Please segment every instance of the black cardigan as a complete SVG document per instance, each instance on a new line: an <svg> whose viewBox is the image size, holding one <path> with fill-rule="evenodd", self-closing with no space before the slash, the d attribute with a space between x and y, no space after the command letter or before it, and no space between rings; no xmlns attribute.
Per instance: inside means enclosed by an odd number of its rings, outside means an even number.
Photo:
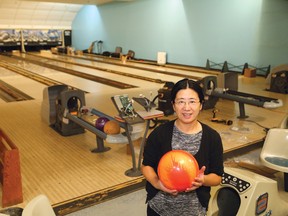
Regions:
<svg viewBox="0 0 288 216"><path fill-rule="evenodd" d="M219 133L207 125L202 123L202 138L200 148L198 152L194 156L198 162L199 168L206 166L205 174L214 173L220 176L224 173L223 162L223 150L222 141ZM172 150L171 144L172 140L173 128L175 120L166 123L161 125L154 129L149 136L146 143L144 148L143 165L153 167L156 173L159 161L164 154ZM202 206L208 208L208 205L210 197L210 187L202 186L196 190L198 198ZM147 197L147 201L153 198L157 194L158 190L155 188L147 181L146 185Z"/></svg>

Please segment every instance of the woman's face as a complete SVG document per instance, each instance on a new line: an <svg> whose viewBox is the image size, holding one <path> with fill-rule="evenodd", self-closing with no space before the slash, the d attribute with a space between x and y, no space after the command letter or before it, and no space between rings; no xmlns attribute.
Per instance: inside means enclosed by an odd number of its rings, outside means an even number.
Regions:
<svg viewBox="0 0 288 216"><path fill-rule="evenodd" d="M202 104L200 103L199 98L197 92L189 88L185 89L183 89L179 91L176 95L175 101L173 105L173 108L180 122L188 124L193 122L198 119L197 118L199 113L202 108Z"/></svg>

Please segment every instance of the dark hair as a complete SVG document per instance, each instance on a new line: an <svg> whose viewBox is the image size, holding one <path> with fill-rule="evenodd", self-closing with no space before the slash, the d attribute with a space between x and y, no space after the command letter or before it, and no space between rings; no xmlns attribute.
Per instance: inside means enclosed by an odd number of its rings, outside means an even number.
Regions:
<svg viewBox="0 0 288 216"><path fill-rule="evenodd" d="M196 81L188 79L189 78L185 78L183 79L178 81L174 86L171 91L171 100L173 104L174 102L177 94L180 90L189 88L195 91L198 95L201 104L202 103L204 102L204 97L203 90L199 84Z"/></svg>

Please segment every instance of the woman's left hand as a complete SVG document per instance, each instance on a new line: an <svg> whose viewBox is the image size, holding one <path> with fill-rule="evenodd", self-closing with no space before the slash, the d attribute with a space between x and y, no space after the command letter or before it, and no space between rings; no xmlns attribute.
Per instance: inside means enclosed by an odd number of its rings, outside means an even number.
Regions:
<svg viewBox="0 0 288 216"><path fill-rule="evenodd" d="M192 184L191 188L187 188L185 191L185 192L189 192L196 189L200 187L204 184L205 179L204 176L204 172L206 168L204 165L199 171L199 173Z"/></svg>

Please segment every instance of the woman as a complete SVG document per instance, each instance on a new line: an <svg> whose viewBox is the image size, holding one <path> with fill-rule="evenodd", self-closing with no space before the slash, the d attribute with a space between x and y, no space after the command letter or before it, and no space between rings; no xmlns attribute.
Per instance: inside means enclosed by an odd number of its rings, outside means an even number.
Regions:
<svg viewBox="0 0 288 216"><path fill-rule="evenodd" d="M178 216L206 215L207 210L210 197L210 187L215 186L220 184L223 171L223 149L220 135L214 130L208 126L198 121L198 116L202 108L204 100L204 95L202 89L197 82L188 79L184 79L177 82L174 86L171 92L171 99L177 118L167 123L160 125L152 131L147 140L144 150L144 155L141 169L143 174L147 181L146 187L147 195L147 216L165 215ZM159 179L157 173L157 167L160 159L167 152L176 149L184 150L194 155L201 169L194 182L191 182L191 187L187 188L185 192L180 192L166 188Z"/></svg>

